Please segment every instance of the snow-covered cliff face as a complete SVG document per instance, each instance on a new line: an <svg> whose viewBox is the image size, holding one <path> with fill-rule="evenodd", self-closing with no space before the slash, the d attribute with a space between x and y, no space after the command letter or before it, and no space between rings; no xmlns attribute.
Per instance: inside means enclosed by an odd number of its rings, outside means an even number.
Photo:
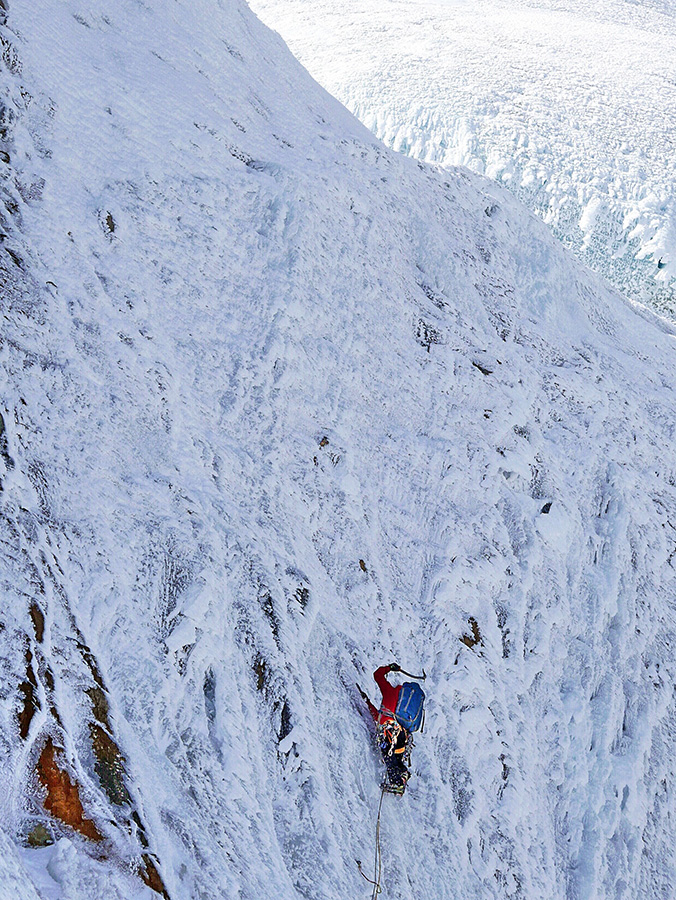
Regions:
<svg viewBox="0 0 676 900"><path fill-rule="evenodd" d="M676 81L672 72L676 51L676 5L666 0L484 0L480 3L450 0L348 0L338 5L328 0L253 0L253 8L289 42L292 49L313 75L389 145L418 158L450 166L462 164L500 181L550 225L556 236L624 293L676 319L676 158L673 135L676 118Z"/></svg>
<svg viewBox="0 0 676 900"><path fill-rule="evenodd" d="M2 30L3 152L0 494L2 549L0 761L0 897L70 898L317 898L368 894L354 861L372 859L380 770L353 686L356 679L375 695L369 672L384 660L428 670L427 732L415 740L414 776L404 799L385 798L381 830L384 896L392 898L665 898L674 882L674 561L676 549L675 345L668 326L639 314L582 267L507 193L467 171L439 171L388 151L315 83L242 3L210 0L14 0Z"/></svg>

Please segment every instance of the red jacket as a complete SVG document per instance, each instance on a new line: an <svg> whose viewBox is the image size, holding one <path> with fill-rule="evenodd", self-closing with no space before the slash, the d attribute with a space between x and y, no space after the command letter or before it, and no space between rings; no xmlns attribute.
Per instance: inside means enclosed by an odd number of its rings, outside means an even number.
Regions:
<svg viewBox="0 0 676 900"><path fill-rule="evenodd" d="M401 685L397 686L393 686L387 681L386 676L390 671L389 665L384 665L375 670L373 677L381 691L382 695L381 709L378 715L377 723L381 724L393 718L397 706Z"/></svg>

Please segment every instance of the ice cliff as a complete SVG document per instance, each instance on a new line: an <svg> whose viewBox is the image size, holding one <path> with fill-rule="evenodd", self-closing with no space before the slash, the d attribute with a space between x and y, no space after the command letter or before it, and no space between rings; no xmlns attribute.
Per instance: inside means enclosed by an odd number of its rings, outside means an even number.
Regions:
<svg viewBox="0 0 676 900"><path fill-rule="evenodd" d="M385 798L382 826L384 898L666 899L674 882L676 488L674 332L660 320L634 309L572 258L508 193L464 169L441 171L388 150L310 78L285 47L239 0L11 0L2 17L0 439L0 691L0 897L55 900L195 900L369 896L354 859L372 860L380 771L353 685L357 679L375 696L370 671L389 660L427 669L428 722L414 749L414 777L403 799Z"/></svg>

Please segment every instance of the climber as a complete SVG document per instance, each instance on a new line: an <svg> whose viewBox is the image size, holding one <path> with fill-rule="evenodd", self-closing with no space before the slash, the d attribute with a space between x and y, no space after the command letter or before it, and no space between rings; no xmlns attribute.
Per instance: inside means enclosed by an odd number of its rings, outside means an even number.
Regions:
<svg viewBox="0 0 676 900"><path fill-rule="evenodd" d="M396 663L377 668L373 676L381 691L382 701L380 711L375 707L362 689L357 685L360 692L376 725L377 742L387 769L386 783L390 789L402 793L410 776L408 765L410 761L410 748L412 743L410 733L397 721L396 712L402 686L393 686L386 679L387 672L401 672L400 666Z"/></svg>

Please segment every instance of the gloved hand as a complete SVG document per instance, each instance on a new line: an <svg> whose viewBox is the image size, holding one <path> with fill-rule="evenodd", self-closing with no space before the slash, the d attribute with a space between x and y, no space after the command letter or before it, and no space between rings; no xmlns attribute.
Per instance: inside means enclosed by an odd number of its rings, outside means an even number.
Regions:
<svg viewBox="0 0 676 900"><path fill-rule="evenodd" d="M389 667L390 671L396 672L401 671L399 664L395 663L391 663Z"/></svg>

